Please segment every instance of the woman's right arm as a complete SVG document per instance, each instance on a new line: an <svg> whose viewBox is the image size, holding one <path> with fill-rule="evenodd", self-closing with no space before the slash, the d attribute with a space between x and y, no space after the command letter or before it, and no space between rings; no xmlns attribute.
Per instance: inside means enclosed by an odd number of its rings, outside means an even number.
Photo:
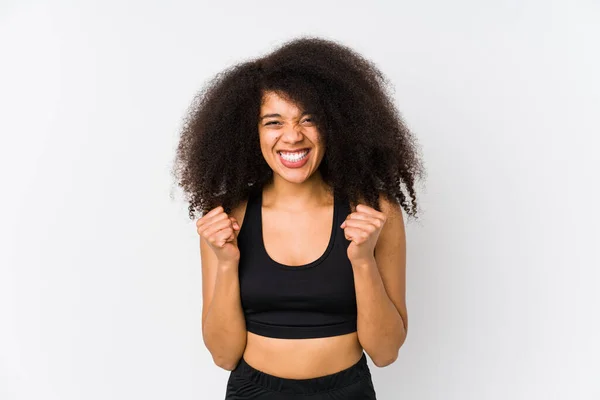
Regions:
<svg viewBox="0 0 600 400"><path fill-rule="evenodd" d="M202 315L202 332L204 343L211 354L216 365L227 370L233 370L241 358L245 348L247 334L244 315L241 304L238 271L239 258L226 261L220 261L206 240L201 235L200 240L200 246L202 269L202 294L203 298Z"/></svg>

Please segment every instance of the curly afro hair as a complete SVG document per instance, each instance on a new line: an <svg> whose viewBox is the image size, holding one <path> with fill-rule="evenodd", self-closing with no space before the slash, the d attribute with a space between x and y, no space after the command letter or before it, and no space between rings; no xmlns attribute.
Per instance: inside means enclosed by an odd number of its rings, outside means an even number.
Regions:
<svg viewBox="0 0 600 400"><path fill-rule="evenodd" d="M204 214L220 204L228 214L255 189L272 180L273 172L261 154L258 131L259 116L263 94L270 90L284 96L302 109L310 111L325 146L325 155L318 168L325 183L356 206L360 201L380 211L379 199L381 195L401 206L409 216L417 217L416 179L425 175L415 139L405 125L388 91L391 87L387 79L375 65L350 48L330 40L304 36L284 43L267 55L231 66L212 78L195 97L184 119L173 171L189 202L189 218L195 218L195 213L199 211Z"/></svg>

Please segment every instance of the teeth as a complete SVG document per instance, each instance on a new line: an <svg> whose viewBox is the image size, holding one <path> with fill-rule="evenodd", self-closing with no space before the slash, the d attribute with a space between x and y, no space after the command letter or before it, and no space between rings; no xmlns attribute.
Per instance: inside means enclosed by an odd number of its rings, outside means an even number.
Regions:
<svg viewBox="0 0 600 400"><path fill-rule="evenodd" d="M296 162L304 158L308 153L308 151L304 151L302 152L289 153L285 152L280 152L280 155L285 159L289 161Z"/></svg>

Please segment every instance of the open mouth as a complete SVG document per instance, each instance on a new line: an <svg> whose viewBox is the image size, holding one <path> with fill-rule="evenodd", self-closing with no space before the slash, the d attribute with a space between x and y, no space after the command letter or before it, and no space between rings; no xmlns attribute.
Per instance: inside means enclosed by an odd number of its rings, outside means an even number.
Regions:
<svg viewBox="0 0 600 400"><path fill-rule="evenodd" d="M308 161L310 157L311 149L302 149L304 150L292 152L278 151L278 157L282 165L288 168L300 168L304 166Z"/></svg>
<svg viewBox="0 0 600 400"><path fill-rule="evenodd" d="M279 156L284 160L293 163L295 163L299 162L307 157L310 151L310 149L302 149L304 150L294 152L290 152L278 151Z"/></svg>

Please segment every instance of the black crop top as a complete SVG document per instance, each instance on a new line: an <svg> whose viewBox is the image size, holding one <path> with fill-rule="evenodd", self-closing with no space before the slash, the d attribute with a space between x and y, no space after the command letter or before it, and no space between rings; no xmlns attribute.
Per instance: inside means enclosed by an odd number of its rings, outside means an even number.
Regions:
<svg viewBox="0 0 600 400"><path fill-rule="evenodd" d="M263 336L292 339L326 337L355 332L357 327L357 313L353 271L346 252L350 242L346 239L340 226L350 212L349 202L343 201L334 194L334 214L329 243L324 253L311 263L300 266L288 266L272 260L265 250L262 233L262 189L255 188L249 197L242 225L237 239L240 252L239 275L241 301L248 331Z"/></svg>

